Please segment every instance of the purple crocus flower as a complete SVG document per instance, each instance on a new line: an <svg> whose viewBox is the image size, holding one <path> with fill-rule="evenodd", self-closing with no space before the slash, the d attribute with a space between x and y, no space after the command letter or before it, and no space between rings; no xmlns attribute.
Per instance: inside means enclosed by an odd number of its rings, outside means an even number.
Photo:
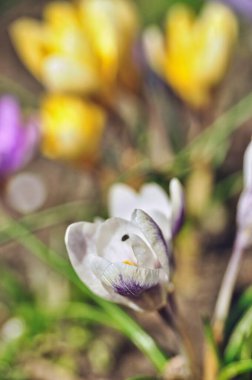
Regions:
<svg viewBox="0 0 252 380"><path fill-rule="evenodd" d="M228 5L238 12L249 18L252 18L252 0L221 0L222 2Z"/></svg>
<svg viewBox="0 0 252 380"><path fill-rule="evenodd" d="M252 219L252 140L246 149L244 156L243 172L244 182L244 187L242 192L240 196L237 208L237 222L239 231L244 231L248 235L250 243L252 241L251 237Z"/></svg>
<svg viewBox="0 0 252 380"><path fill-rule="evenodd" d="M32 157L37 146L39 137L38 124L34 117L29 118L25 123L23 120L19 103L14 96L6 95L0 98L0 178L3 178L23 167Z"/></svg>

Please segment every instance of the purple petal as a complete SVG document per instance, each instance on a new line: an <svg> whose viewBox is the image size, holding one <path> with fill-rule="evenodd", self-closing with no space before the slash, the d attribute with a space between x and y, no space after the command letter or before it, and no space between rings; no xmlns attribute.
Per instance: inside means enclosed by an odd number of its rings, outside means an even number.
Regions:
<svg viewBox="0 0 252 380"><path fill-rule="evenodd" d="M252 1L250 0L222 0L222 2L228 5L238 12L249 18L252 18Z"/></svg>
<svg viewBox="0 0 252 380"><path fill-rule="evenodd" d="M184 222L185 216L185 211L184 206L182 209L181 207L180 213L176 214L176 220L175 218L172 224L172 237L174 237L178 234L182 227Z"/></svg>
<svg viewBox="0 0 252 380"><path fill-rule="evenodd" d="M16 99L11 96L5 96L0 99L0 176L3 177L15 171L20 168L30 160L33 154L39 140L38 123L35 119L30 119L26 126L23 124L20 107Z"/></svg>
<svg viewBox="0 0 252 380"><path fill-rule="evenodd" d="M9 149L13 147L13 141L16 141L20 133L21 125L21 113L19 105L17 101L14 97L10 96L3 96L0 100L0 152Z"/></svg>
<svg viewBox="0 0 252 380"><path fill-rule="evenodd" d="M124 279L122 273L121 275L120 273L118 282L113 284L113 288L115 292L123 296L138 298L144 291L153 287L153 285L141 284L139 282L132 280Z"/></svg>
<svg viewBox="0 0 252 380"><path fill-rule="evenodd" d="M238 202L237 209L237 223L240 228L247 228L252 226L252 190L248 189L250 190L244 190L241 194Z"/></svg>

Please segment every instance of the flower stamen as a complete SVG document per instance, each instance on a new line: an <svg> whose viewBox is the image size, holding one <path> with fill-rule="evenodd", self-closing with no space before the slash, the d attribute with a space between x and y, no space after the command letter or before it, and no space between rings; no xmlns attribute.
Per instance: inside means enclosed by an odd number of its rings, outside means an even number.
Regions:
<svg viewBox="0 0 252 380"><path fill-rule="evenodd" d="M124 260L123 263L131 266L136 266L138 265L133 262L129 260Z"/></svg>

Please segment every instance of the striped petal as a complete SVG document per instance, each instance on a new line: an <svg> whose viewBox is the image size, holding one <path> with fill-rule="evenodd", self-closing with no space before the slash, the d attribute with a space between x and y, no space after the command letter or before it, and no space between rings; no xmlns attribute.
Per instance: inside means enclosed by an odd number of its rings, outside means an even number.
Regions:
<svg viewBox="0 0 252 380"><path fill-rule="evenodd" d="M136 209L132 215L132 221L134 221L142 232L152 248L158 259L161 265L166 272L169 273L170 266L169 259L171 255L170 248L166 243L163 235L161 230L151 217L142 210Z"/></svg>

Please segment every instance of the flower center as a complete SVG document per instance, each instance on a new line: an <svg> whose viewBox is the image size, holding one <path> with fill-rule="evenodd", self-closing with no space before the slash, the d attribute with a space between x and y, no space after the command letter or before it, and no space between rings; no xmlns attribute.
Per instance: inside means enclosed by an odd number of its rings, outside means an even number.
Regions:
<svg viewBox="0 0 252 380"><path fill-rule="evenodd" d="M138 265L133 262L129 260L124 260L123 263L131 266L136 266Z"/></svg>

